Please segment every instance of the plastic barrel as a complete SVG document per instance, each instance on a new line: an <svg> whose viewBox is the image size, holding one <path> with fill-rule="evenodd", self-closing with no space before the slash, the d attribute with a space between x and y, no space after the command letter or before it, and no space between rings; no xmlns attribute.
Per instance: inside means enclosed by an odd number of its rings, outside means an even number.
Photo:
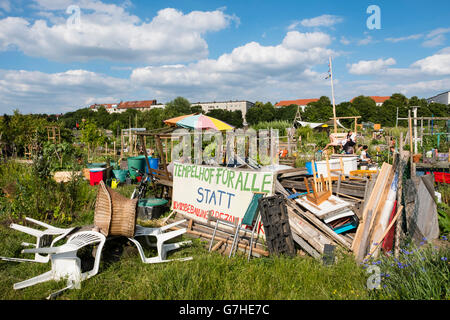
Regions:
<svg viewBox="0 0 450 320"><path fill-rule="evenodd" d="M103 163L89 163L87 164L87 168L91 169L100 168L106 168L106 162L101 162Z"/></svg>
<svg viewBox="0 0 450 320"><path fill-rule="evenodd" d="M157 158L148 157L148 159L150 166L151 169L158 169L159 167L159 159ZM149 173L149 171L147 167L147 163L145 163L146 168L146 172ZM145 161L145 158L144 159Z"/></svg>
<svg viewBox="0 0 450 320"><path fill-rule="evenodd" d="M146 167L146 165L145 156L138 156L136 157L131 157L127 159L128 166L128 170L130 174L130 177L134 179L138 174L133 168L132 170L133 167L140 170L144 172Z"/></svg>
<svg viewBox="0 0 450 320"><path fill-rule="evenodd" d="M103 179L103 174L104 168L94 168L90 169L90 185L96 185L100 183Z"/></svg>
<svg viewBox="0 0 450 320"><path fill-rule="evenodd" d="M312 164L312 162L306 162L305 165L306 168L308 173L309 174L313 175ZM315 169L317 173L317 166L315 162Z"/></svg>
<svg viewBox="0 0 450 320"><path fill-rule="evenodd" d="M123 183L127 182L126 181L126 179L128 172L128 170L113 170L114 177L119 181Z"/></svg>

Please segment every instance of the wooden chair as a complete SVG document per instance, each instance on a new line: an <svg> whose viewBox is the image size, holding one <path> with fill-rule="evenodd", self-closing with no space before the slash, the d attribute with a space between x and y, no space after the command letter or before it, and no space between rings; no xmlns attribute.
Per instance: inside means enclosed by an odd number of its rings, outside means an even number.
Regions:
<svg viewBox="0 0 450 320"><path fill-rule="evenodd" d="M320 186L322 190L318 191L315 186L316 182L311 183L313 193L310 193L310 192L308 180L305 176L304 180L306 187L307 192L306 196L307 200L308 200L316 205L319 205L325 201L332 195L331 186L331 181L327 184L323 177L323 175L321 175L321 186Z"/></svg>

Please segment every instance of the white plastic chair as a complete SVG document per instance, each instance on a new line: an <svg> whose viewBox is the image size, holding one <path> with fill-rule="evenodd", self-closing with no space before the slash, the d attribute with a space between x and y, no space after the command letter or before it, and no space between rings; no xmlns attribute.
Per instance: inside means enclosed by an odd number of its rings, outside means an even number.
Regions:
<svg viewBox="0 0 450 320"><path fill-rule="evenodd" d="M95 231L80 231L70 236L67 242L61 246L51 247L46 247L27 249L22 250L23 253L35 253L48 254L51 262L51 270L40 275L14 284L13 288L16 290L31 286L40 283L52 280L58 281L65 278L67 279L67 287L57 292L58 293L67 289L80 288L81 281L88 279L98 273L102 249L106 239L104 235ZM81 268L81 259L77 257L77 251L85 246L98 244L96 250L94 266L91 270L82 273Z"/></svg>
<svg viewBox="0 0 450 320"><path fill-rule="evenodd" d="M185 261L192 260L192 257L173 259L167 259L167 254L169 251L177 249L185 245L193 243L190 241L185 241L174 243L165 244L165 242L178 236L184 234L187 230L186 228L173 231L165 232L164 231L179 224L186 222L186 220L182 220L159 228L155 228L143 227L139 225L136 225L135 234L133 238L127 238L135 244L139 252L141 259L144 263L159 263L173 261ZM148 245L152 246L156 246L158 255L154 257L145 257L145 256L141 243L135 238L144 236ZM149 239L150 236L156 237L156 244L150 242Z"/></svg>
<svg viewBox="0 0 450 320"><path fill-rule="evenodd" d="M46 245L45 243L49 237L52 239L50 246L51 247L60 240L67 236L71 232L76 228L61 228L55 227L43 222L27 217L24 218L28 221L46 228L45 230L41 230L13 223L10 226L11 228L28 234L36 237L36 242L35 244L24 242L22 242L22 246L32 246L36 248L40 248ZM48 255L42 255L36 252L34 259L28 259L8 257L0 257L0 259L7 261L20 262L33 262L46 263L50 260Z"/></svg>

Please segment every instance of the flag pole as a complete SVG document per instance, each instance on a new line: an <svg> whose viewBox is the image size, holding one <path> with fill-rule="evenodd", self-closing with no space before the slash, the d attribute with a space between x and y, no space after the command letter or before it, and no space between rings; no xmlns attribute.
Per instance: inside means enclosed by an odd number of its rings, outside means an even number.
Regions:
<svg viewBox="0 0 450 320"><path fill-rule="evenodd" d="M330 77L332 93L333 114L334 126L334 133L337 133L337 129L336 112L335 105L334 90L333 81L332 66L332 62L331 57L330 55L329 59Z"/></svg>

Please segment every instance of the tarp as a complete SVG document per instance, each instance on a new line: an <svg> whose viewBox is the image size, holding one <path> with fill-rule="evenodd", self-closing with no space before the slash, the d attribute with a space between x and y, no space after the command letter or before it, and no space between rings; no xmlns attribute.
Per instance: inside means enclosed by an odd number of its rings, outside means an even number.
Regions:
<svg viewBox="0 0 450 320"><path fill-rule="evenodd" d="M301 121L297 121L297 123L298 123L303 127L304 127L308 126L312 128L321 127L326 124L322 123L307 122Z"/></svg>

